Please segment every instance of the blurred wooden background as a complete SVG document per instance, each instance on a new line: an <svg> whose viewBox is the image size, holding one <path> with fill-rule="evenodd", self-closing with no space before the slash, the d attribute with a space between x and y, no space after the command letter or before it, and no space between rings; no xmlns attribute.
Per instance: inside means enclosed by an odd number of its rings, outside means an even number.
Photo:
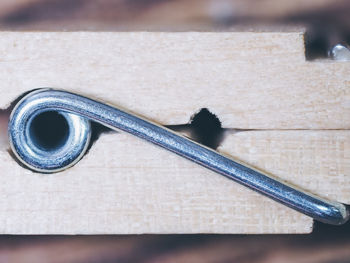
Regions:
<svg viewBox="0 0 350 263"><path fill-rule="evenodd" d="M307 54L310 58L325 57L330 46L336 43L350 43L350 2L345 0L312 0L306 1L268 0L113 0L3 0L0 3L0 27L5 30L169 30L222 30L233 28L248 30L254 28L277 29L293 26L302 26L307 28ZM350 262L350 225L335 227L316 223L314 232L310 235L252 235L248 236L236 235L157 235L125 236L0 236L0 262L172 262L328 262Z"/></svg>
<svg viewBox="0 0 350 263"><path fill-rule="evenodd" d="M314 233L309 235L183 235L168 235L90 236L0 236L0 262L30 262L41 263L48 262L61 263L72 262L77 263L96 262L131 262L135 263L142 262L162 262L166 263L179 262L199 262L203 263L216 262L229 262L252 263L264 262L269 263L320 263L341 263L350 262L350 230L349 225L341 227L333 227L317 224Z"/></svg>

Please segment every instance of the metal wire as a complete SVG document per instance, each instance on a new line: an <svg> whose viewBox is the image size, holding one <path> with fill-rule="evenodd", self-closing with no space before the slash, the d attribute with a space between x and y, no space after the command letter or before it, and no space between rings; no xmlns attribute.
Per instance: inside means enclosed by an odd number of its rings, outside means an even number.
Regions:
<svg viewBox="0 0 350 263"><path fill-rule="evenodd" d="M8 129L11 148L19 160L30 169L41 172L48 173L61 171L73 165L83 156L89 143L91 131L90 120L100 123L112 129L124 131L151 142L210 169L277 201L317 220L325 223L337 225L345 223L349 218L349 210L347 206L337 202L329 201L298 189L275 179L259 171L232 159L228 158L205 146L201 145L162 126L115 107L75 94L64 91L49 89L41 89L28 94L16 105L11 114ZM69 129L68 135L64 142L54 149L46 149L38 146L30 132L32 120L39 114L47 111L56 111L60 113L66 118Z"/></svg>

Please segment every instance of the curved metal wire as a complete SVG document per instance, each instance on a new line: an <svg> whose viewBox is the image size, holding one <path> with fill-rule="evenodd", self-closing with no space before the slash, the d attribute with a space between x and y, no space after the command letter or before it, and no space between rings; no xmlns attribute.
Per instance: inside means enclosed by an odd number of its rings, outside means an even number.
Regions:
<svg viewBox="0 0 350 263"><path fill-rule="evenodd" d="M82 96L64 91L49 89L41 89L28 94L17 104L12 112L9 123L9 137L12 149L20 161L31 169L42 172L57 172L71 166L79 160L84 153L90 137L90 126L88 120L94 121L116 130L121 130L151 142L210 169L277 201L317 220L325 223L337 225L345 223L349 218L349 209L343 204L337 202L329 201L298 189L275 179L259 171L232 159L228 158L209 148L199 144L164 127L123 110L114 107ZM57 111L61 113L67 118L70 131L67 140L59 147L53 151L46 151L36 146L31 137L29 132L31 120L40 113L45 111Z"/></svg>

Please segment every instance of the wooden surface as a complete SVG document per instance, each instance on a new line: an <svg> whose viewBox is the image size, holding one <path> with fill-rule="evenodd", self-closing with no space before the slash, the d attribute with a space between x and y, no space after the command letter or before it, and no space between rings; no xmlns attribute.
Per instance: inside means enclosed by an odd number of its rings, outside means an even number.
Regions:
<svg viewBox="0 0 350 263"><path fill-rule="evenodd" d="M158 29L169 30L210 27L226 28L230 26L255 25L263 24L271 26L282 23L284 26L290 24L300 24L304 26L319 27L327 34L331 28L334 33L342 33L346 38L347 34L343 31L349 30L349 3L345 0L313 0L305 1L299 0L295 1L281 0L213 0L164 0L160 1L140 0L136 1L130 0L121 1L111 0L102 0L98 1L90 0L73 1L65 0L3 0L0 4L0 27L16 29L39 29L43 30L54 29L58 30L67 29L78 29L123 30L127 29L132 30Z"/></svg>
<svg viewBox="0 0 350 263"><path fill-rule="evenodd" d="M56 87L78 92L124 107L162 124L186 124L192 115L204 107L215 113L227 130L226 136L218 150L321 196L346 203L350 203L349 160L349 116L350 112L349 75L350 63L331 62L326 60L309 62L304 59L303 33L208 33L138 33L2 33L0 40L0 70L1 88L0 107L5 108L22 93L38 87ZM19 166L11 157L4 138L0 153L3 175L0 179L0 233L42 234L55 233L73 234L122 233L306 233L312 230L312 220L201 167L129 135L115 133L102 135L84 158L74 167L62 173L51 175L35 174ZM232 128L255 129L234 134Z"/></svg>
<svg viewBox="0 0 350 263"><path fill-rule="evenodd" d="M183 235L136 235L118 236L112 235L102 236L0 236L0 262L29 262L44 263L48 262L57 263L106 262L120 262L124 263L129 262L139 263L143 262L154 263L163 262L167 263L182 262L196 263L229 262L260 263L278 263L282 262L291 263L297 262L308 263L326 262L324 263L349 262L350 255L349 228L318 226L314 233L306 235Z"/></svg>
<svg viewBox="0 0 350 263"><path fill-rule="evenodd" d="M133 33L10 33L1 33L0 47L2 87L6 89L6 96L0 96L0 107L5 107L23 93L38 87L57 87L81 93L107 101L126 108L154 121L169 125L187 123L191 116L203 108L207 108L218 116L224 128L261 129L348 129L350 125L350 103L348 86L350 82L350 63L343 63L327 61L305 62L303 35L300 31L296 33L243 33L221 32L148 33L144 32Z"/></svg>

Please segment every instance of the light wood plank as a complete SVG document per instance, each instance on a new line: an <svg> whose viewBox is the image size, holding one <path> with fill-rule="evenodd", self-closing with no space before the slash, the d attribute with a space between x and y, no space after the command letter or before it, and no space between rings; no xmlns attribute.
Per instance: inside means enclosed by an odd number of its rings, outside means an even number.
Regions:
<svg viewBox="0 0 350 263"><path fill-rule="evenodd" d="M6 165L0 178L0 233L40 234L53 233L77 234L118 233L300 233L311 232L313 220L298 213L208 170L165 150L123 133L103 135L91 149L87 156L74 167L62 173L50 175L35 174L21 167L13 161L7 152L0 152L0 162ZM349 141L350 131L308 131L304 132L284 131L277 132L267 131L265 132L245 132L228 136L220 150L269 172L275 176L327 198L349 203L350 171L349 163L350 153Z"/></svg>
<svg viewBox="0 0 350 263"><path fill-rule="evenodd" d="M49 86L79 92L108 101L143 115L148 118L164 124L179 124L188 122L191 115L206 106L221 119L224 127L233 128L278 129L348 129L350 125L350 74L350 63L341 63L325 61L317 62L306 62L304 56L303 33L241 33L223 32L219 33L203 32L165 33L157 32L117 33L76 33L72 32L54 33L9 33L1 33L0 44L0 77L2 94L5 90L7 95L0 98L0 107L5 107L20 94L32 89Z"/></svg>
<svg viewBox="0 0 350 263"><path fill-rule="evenodd" d="M0 232L22 234L89 234L116 233L120 234L141 233L288 233L311 232L312 220L298 213L206 169L165 150L124 133L104 135L98 140L87 155L76 166L58 174L46 175L33 173L21 167L13 161L7 152L0 152L0 163L5 164L0 179Z"/></svg>
<svg viewBox="0 0 350 263"><path fill-rule="evenodd" d="M350 204L350 131L346 130L332 131L271 131L253 131L238 133L234 135L227 136L222 146L219 147L219 151L227 153L234 158L256 167L273 176L286 181L308 191L328 199Z"/></svg>

